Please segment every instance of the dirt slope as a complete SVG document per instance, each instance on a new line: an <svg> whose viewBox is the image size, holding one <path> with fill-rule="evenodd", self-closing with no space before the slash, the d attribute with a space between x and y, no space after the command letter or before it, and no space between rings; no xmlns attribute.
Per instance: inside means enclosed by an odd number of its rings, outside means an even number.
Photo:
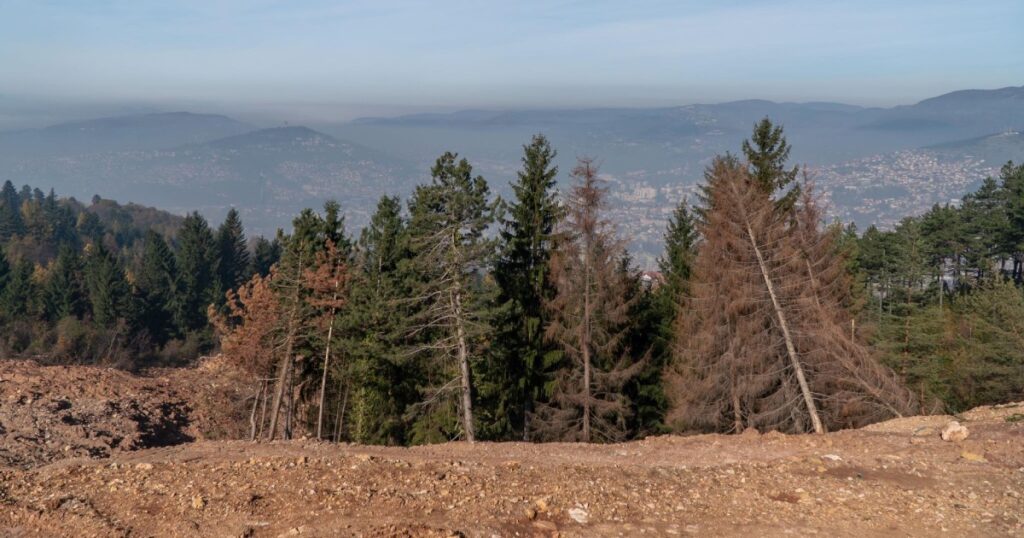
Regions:
<svg viewBox="0 0 1024 538"><path fill-rule="evenodd" d="M233 417L241 396L239 386L217 360L206 360L199 368L154 370L140 377L114 369L79 366L40 366L33 362L0 360L0 467L9 466L28 467L71 457L105 457L119 451L177 444L198 439L238 437L240 422Z"/></svg>
<svg viewBox="0 0 1024 538"><path fill-rule="evenodd" d="M938 432L952 417L914 417L821 436L764 435L663 437L616 445L456 443L416 448L361 447L302 441L255 444L242 441L197 441L169 447L126 450L122 442L103 458L70 458L39 465L0 468L0 536L686 536L1024 536L1024 419L1024 404L980 409L960 417L971 433L963 442L942 442ZM182 399L184 417L202 416L201 407L172 388L150 379L139 382L167 395L136 398L147 413L164 396ZM12 391L4 387L0 404L6 412ZM10 443L11 432L0 437L0 447ZM7 370L0 386L15 382ZM114 372L111 381L132 383ZM44 389L37 403L52 398ZM209 382L209 376L198 376L192 382Z"/></svg>

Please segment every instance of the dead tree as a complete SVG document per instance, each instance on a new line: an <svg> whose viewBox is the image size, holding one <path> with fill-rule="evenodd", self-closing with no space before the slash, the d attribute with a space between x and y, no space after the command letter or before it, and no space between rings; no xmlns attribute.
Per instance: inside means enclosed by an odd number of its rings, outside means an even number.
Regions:
<svg viewBox="0 0 1024 538"><path fill-rule="evenodd" d="M305 270L304 285L310 293L309 304L319 311L318 326L326 325L326 334L324 340L324 356L319 390L316 432L317 439L322 439L322 433L328 375L330 371L330 361L336 316L339 309L344 306L346 298L344 293L348 278L347 266L343 255L332 241L327 240L324 251L318 253L314 268Z"/></svg>
<svg viewBox="0 0 1024 538"><path fill-rule="evenodd" d="M552 393L546 402L540 403L530 423L536 438L547 440L599 441L617 441L624 436L631 403L621 389L642 368L642 361L634 361L623 343L626 332L627 315L632 302L629 286L634 285L628 274L620 269L625 253L624 243L617 235L613 224L603 217L607 192L598 176L598 170L591 159L581 159L572 173L574 184L566 202L566 217L561 228L552 260L552 278L557 290L554 298L545 305L553 318L544 335L560 346L568 362L555 375Z"/></svg>
<svg viewBox="0 0 1024 538"><path fill-rule="evenodd" d="M844 307L849 292L843 261L830 234L820 232L816 207L807 196L797 208L781 210L764 190L758 188L744 168L731 159L717 159L709 171L701 232L704 239L696 259L691 295L683 299L686 306L677 323L675 361L667 375L673 407L670 418L678 428L738 432L748 427L795 432L819 432L897 415L913 408L913 401L891 373L874 361L863 344L852 339L846 329L850 318Z"/></svg>

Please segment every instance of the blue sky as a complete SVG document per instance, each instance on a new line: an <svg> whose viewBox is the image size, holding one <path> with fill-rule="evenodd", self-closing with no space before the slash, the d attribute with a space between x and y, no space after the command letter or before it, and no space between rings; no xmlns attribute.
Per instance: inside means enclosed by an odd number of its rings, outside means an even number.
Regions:
<svg viewBox="0 0 1024 538"><path fill-rule="evenodd" d="M228 103L313 110L332 106L407 107L637 106L712 102L751 97L781 100L829 100L868 105L907 103L955 89L1024 85L1024 0L763 1L545 1L375 0L371 1L109 0L0 0L0 94L66 99Z"/></svg>

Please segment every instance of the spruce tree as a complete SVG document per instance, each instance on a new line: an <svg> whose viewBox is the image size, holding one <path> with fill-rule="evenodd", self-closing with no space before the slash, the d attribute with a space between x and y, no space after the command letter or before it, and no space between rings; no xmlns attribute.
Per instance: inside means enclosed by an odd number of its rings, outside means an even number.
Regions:
<svg viewBox="0 0 1024 538"><path fill-rule="evenodd" d="M25 259L19 259L11 268L0 296L0 319L5 317L9 321L25 318L35 313L35 309L37 290L32 277L34 268L33 264Z"/></svg>
<svg viewBox="0 0 1024 538"><path fill-rule="evenodd" d="M64 246L60 251L55 261L51 263L47 278L42 291L42 303L43 311L47 319L52 322L71 316L77 317L82 315L87 305L85 288L83 280L83 267L79 255L69 247Z"/></svg>
<svg viewBox="0 0 1024 538"><path fill-rule="evenodd" d="M217 251L217 272L219 293L217 299L218 303L223 303L223 293L236 288L247 279L250 261L243 227L237 209L231 208L228 212L225 220L218 229L216 237Z"/></svg>
<svg viewBox="0 0 1024 538"><path fill-rule="evenodd" d="M24 230L24 225L21 215L21 200L13 184L9 180L4 182L2 189L0 189L0 241L4 241L16 235L20 235Z"/></svg>
<svg viewBox="0 0 1024 538"><path fill-rule="evenodd" d="M125 277L124 271L117 258L101 244L95 244L91 249L87 257L85 268L85 281L92 312L93 321L99 326L109 329L114 328L120 320L131 323L132 305L129 285Z"/></svg>
<svg viewBox="0 0 1024 538"><path fill-rule="evenodd" d="M205 219L197 212L193 212L185 218L179 231L176 258L178 269L178 280L174 313L176 323L182 332L196 331L207 326L206 310L208 305L214 302L216 246L213 235Z"/></svg>
<svg viewBox="0 0 1024 538"><path fill-rule="evenodd" d="M799 185L794 184L799 172L798 166L787 170L786 165L791 149L784 135L783 127L775 125L766 117L754 125L751 138L742 142L742 151L748 164L751 178L765 192L772 195L783 191L792 185L791 189L785 193L778 203L780 208L787 209L792 207L799 195Z"/></svg>
<svg viewBox="0 0 1024 538"><path fill-rule="evenodd" d="M528 419L534 411L534 403L542 396L546 371L556 356L555 347L543 339L548 317L543 304L554 296L554 287L550 279L550 260L555 229L561 214L555 189L558 170L553 161L557 154L543 135L535 135L529 145L523 147L522 168L513 184L514 200L502 225L493 275L499 290L496 302L498 307L497 334L493 357L481 384L481 396L487 404L489 436L500 438L521 438L528 441L530 429Z"/></svg>
<svg viewBox="0 0 1024 538"><path fill-rule="evenodd" d="M177 333L172 323L176 298L176 284L178 277L177 264L173 253L162 236L151 229L146 235L141 261L135 276L134 282L139 295L141 311L139 321L156 343L162 344Z"/></svg>
<svg viewBox="0 0 1024 538"><path fill-rule="evenodd" d="M249 274L258 274L262 276L267 276L272 266L279 261L281 254L281 247L278 238L269 240L261 236L256 238L253 249L253 253L248 270Z"/></svg>
<svg viewBox="0 0 1024 538"><path fill-rule="evenodd" d="M419 399L417 388L422 378L417 361L408 356L402 346L410 305L402 299L409 294L402 270L410 260L405 224L398 199L386 196L381 198L368 226L362 230L356 249L353 278L349 290L348 302L340 318L340 330L348 362L346 373L351 380L349 391L350 413L338 417L343 429L337 437L368 444L404 444L408 437L404 412Z"/></svg>

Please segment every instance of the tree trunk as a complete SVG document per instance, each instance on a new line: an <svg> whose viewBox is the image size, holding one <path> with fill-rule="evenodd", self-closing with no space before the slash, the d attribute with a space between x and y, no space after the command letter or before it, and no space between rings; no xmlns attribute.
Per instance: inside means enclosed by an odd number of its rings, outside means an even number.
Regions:
<svg viewBox="0 0 1024 538"><path fill-rule="evenodd" d="M795 372L815 433L824 433L824 428L817 412L816 405L806 380L802 366L797 356L785 316L774 290L773 284L763 257L757 244L755 236L749 222L746 222L746 229L759 265L765 285L772 301L773 307L783 335L788 355Z"/></svg>
<svg viewBox="0 0 1024 538"><path fill-rule="evenodd" d="M318 408L318 414L316 434L318 440L322 440L322 428L324 413L325 395L328 372L335 313L335 310L332 306L325 350L323 372L321 382ZM337 300L336 292L332 298L332 302Z"/></svg>
<svg viewBox="0 0 1024 538"><path fill-rule="evenodd" d="M256 415L259 404L265 389L265 381L261 380L253 404L250 416L250 441L254 441L256 438L257 430Z"/></svg>
<svg viewBox="0 0 1024 538"><path fill-rule="evenodd" d="M584 401L582 435L582 441L589 443L591 436L591 368L590 346L591 312L590 296L591 292L591 247L589 239L586 249L584 292L584 308L580 339L581 350L583 363L583 389Z"/></svg>
<svg viewBox="0 0 1024 538"><path fill-rule="evenodd" d="M461 379L461 403L463 419L463 424L467 440L471 443L475 442L475 437L471 393L471 384L469 360L464 327L461 300L461 292L457 282L450 298L455 315L454 319L456 327L457 348Z"/></svg>

